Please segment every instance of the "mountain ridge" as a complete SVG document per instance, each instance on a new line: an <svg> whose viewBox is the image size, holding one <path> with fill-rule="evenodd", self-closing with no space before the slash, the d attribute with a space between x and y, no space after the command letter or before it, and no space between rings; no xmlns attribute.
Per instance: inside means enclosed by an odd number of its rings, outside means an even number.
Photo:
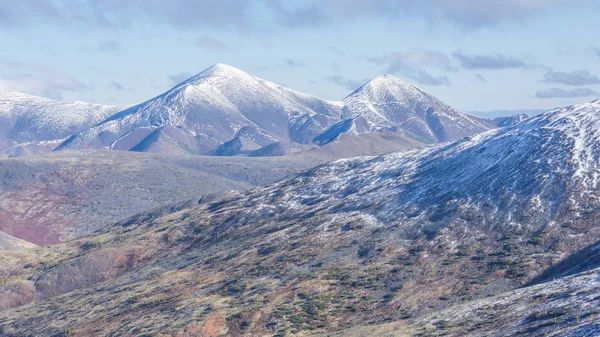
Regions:
<svg viewBox="0 0 600 337"><path fill-rule="evenodd" d="M465 114L452 108L419 89L391 75L384 75L371 80L341 101L327 101L280 86L224 64L216 64L154 98L112 116L92 128L72 136L56 149L105 148L130 149L134 148L138 151L154 151L148 146L137 146L143 142L139 139L146 139L148 144L160 143L159 148L175 147L184 152L207 155L223 144L233 140L241 128L252 128L254 134L262 134L263 140L251 140L261 147L280 141L307 144L327 133L331 141L341 134L332 132L330 128L339 123L353 123L357 126L341 132L360 133L391 131L426 142L439 142L453 140L495 127L493 122ZM411 119L417 120L413 122L406 122ZM375 104L378 108L370 109Z"/></svg>
<svg viewBox="0 0 600 337"><path fill-rule="evenodd" d="M49 141L68 137L72 134L97 123L124 108L122 107L87 103L79 101L60 101L19 93L0 91L0 131L12 144L36 141Z"/></svg>

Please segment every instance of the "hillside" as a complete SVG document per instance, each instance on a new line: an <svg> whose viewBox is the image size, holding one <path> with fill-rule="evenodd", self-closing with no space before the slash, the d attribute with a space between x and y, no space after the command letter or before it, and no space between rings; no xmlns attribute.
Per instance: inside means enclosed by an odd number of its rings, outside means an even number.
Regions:
<svg viewBox="0 0 600 337"><path fill-rule="evenodd" d="M597 336L600 332L600 325L597 320L600 313L597 304L597 295L600 291L599 277L600 269L594 269L569 277L559 278L550 282L519 289L456 305L418 319L349 329L334 333L315 334L314 337L365 337L379 335L394 337L423 336L492 336L496 337L507 336Z"/></svg>
<svg viewBox="0 0 600 337"><path fill-rule="evenodd" d="M106 151L76 152L68 151L10 159L0 159L0 230L37 244L52 244L81 235L141 212L172 203L198 198L202 195L225 192L231 190L244 190L271 182L320 163L313 159L275 158L230 158L159 155Z"/></svg>

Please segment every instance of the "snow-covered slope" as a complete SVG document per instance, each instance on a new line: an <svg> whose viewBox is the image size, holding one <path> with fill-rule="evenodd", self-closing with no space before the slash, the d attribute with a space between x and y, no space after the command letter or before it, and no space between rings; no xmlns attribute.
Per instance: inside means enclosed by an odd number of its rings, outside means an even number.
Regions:
<svg viewBox="0 0 600 337"><path fill-rule="evenodd" d="M0 92L0 147L5 147L17 143L21 143L64 139L75 133L88 128L124 108L79 102L62 102L18 93ZM5 141L1 142L3 137Z"/></svg>
<svg viewBox="0 0 600 337"><path fill-rule="evenodd" d="M61 145L58 149L104 148L123 150L158 152L184 152L200 154L223 153L230 155L248 152L277 142L314 143L321 145L337 139L339 135L345 133L356 134L374 132L393 131L420 141L433 142L452 140L484 131L496 126L492 122L458 112L417 88L389 75L374 79L340 102L330 102L288 89L256 77L228 65L217 64L187 80L165 93L146 102L116 114L91 128L73 136Z"/></svg>
<svg viewBox="0 0 600 337"><path fill-rule="evenodd" d="M494 124L499 127L505 127L514 125L523 121L531 117L529 116L531 115L523 114L519 114L515 115L506 117L498 117L493 119Z"/></svg>
<svg viewBox="0 0 600 337"><path fill-rule="evenodd" d="M362 158L338 161L315 169L293 180L271 188L283 197L277 204L288 205L300 213L307 200L321 199L320 208L351 214L363 209L362 214L370 214L383 223L402 220L412 224L438 223L446 225L461 223L475 214L482 216L478 223L482 226L497 224L517 228L525 222L542 226L570 209L583 209L586 204L595 204L600 183L600 100L550 111L513 126L488 132L445 145L373 158Z"/></svg>

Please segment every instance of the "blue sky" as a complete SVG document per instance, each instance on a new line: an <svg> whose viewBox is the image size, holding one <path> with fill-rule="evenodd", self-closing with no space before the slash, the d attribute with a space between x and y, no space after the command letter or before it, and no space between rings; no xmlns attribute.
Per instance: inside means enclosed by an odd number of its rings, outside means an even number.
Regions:
<svg viewBox="0 0 600 337"><path fill-rule="evenodd" d="M426 90L461 110L524 109L548 108L589 101L600 97L600 19L600 5L594 0L381 0L359 1L342 0L300 1L261 0L251 1L227 0L7 0L0 2L0 90L25 92L58 99L79 100L109 104L132 104L141 102L167 90L177 82L218 62L226 63L268 80L327 99L341 99L367 80L384 73L391 73Z"/></svg>

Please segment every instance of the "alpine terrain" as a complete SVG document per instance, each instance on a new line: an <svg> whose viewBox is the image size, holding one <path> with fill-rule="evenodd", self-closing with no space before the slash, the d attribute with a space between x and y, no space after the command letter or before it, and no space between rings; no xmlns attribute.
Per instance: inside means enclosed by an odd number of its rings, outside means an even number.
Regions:
<svg viewBox="0 0 600 337"><path fill-rule="evenodd" d="M228 65L217 64L183 82L167 92L148 101L115 114L100 123L72 136L56 149L97 149L101 148L145 152L206 154L223 155L273 153L270 147L279 142L277 155L306 151L312 147L304 148L298 145L324 145L337 139L342 134L361 134L375 132L394 132L407 141L415 140L427 143L443 142L468 136L496 127L494 121L468 115L454 109L418 88L390 75L386 75L373 79L340 102L326 101L288 89L256 77Z"/></svg>
<svg viewBox="0 0 600 337"><path fill-rule="evenodd" d="M556 109L513 125L436 146L382 156L345 159L326 164L266 186L217 198L206 198L157 209L97 230L93 235L52 246L2 252L0 296L0 331L7 336L65 335L74 336L105 335L230 336L337 334L361 336L378 334L432 336L592 336L599 333L597 296L599 275L597 247L600 237L597 225L600 176L600 101ZM373 111L353 120L352 127L384 125L403 110L373 106ZM451 129L425 128L418 122L412 130L429 130L431 139L440 139L460 130L474 130L477 121L468 117ZM451 114L424 110L426 120L445 125ZM102 141L88 130L69 142ZM110 139L120 139L118 126L130 115L104 122L116 126ZM382 78L369 85L377 89Z"/></svg>

